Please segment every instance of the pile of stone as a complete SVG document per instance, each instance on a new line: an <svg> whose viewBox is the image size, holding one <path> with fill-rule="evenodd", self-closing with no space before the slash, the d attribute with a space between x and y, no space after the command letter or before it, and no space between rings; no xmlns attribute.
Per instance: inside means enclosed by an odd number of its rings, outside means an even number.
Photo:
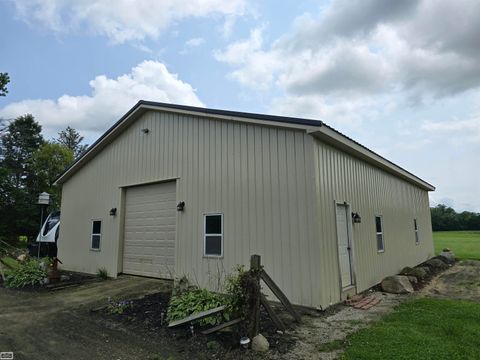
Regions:
<svg viewBox="0 0 480 360"><path fill-rule="evenodd" d="M413 284L425 281L430 273L437 273L447 269L455 263L455 254L446 247L438 256L434 257L415 267L406 267L400 271L399 275L389 276L383 279L381 283L381 287L384 292L399 294L406 294L414 292Z"/></svg>

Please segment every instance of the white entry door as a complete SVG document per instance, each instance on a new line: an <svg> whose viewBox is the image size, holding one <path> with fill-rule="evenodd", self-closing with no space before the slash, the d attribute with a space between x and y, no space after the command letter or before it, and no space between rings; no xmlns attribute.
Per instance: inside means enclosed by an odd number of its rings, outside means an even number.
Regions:
<svg viewBox="0 0 480 360"><path fill-rule="evenodd" d="M123 273L162 278L172 278L174 269L176 220L176 182L168 182L129 188L126 190L125 209L125 223L123 265Z"/></svg>
<svg viewBox="0 0 480 360"><path fill-rule="evenodd" d="M352 252L349 222L350 218L348 212L348 206L344 204L336 204L337 239L338 243L338 251L340 274L342 289L353 284L352 269Z"/></svg>

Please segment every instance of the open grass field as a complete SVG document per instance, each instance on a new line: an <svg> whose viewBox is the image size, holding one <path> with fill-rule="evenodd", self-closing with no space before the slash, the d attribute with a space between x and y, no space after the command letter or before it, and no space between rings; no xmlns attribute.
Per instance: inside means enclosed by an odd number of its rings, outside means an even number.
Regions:
<svg viewBox="0 0 480 360"><path fill-rule="evenodd" d="M347 346L342 358L346 360L405 359L413 360L418 359L480 359L480 303L461 300L452 300L425 298L421 298L404 303L397 307L395 311L370 327L359 331L347 339Z"/></svg>
<svg viewBox="0 0 480 360"><path fill-rule="evenodd" d="M433 235L435 249L435 253L438 254L443 248L448 247L453 251L458 258L462 259L473 259L480 260L480 231L442 231L438 232L434 232Z"/></svg>

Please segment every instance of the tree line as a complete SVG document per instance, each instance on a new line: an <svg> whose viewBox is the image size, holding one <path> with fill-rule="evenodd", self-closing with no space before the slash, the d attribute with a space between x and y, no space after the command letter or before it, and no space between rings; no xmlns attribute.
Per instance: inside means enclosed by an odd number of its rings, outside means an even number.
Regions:
<svg viewBox="0 0 480 360"><path fill-rule="evenodd" d="M460 213L458 213L452 208L442 204L432 208L431 209L432 227L433 231L466 230L480 230L480 213L477 213L465 211Z"/></svg>
<svg viewBox="0 0 480 360"><path fill-rule="evenodd" d="M86 149L87 145L83 145L83 138L75 129L68 127L64 130L59 132L57 138L47 141L42 134L42 127L30 113L12 120L0 119L0 239L15 243L19 236L26 236L33 239L38 232L40 224L40 213L37 201L39 193L44 192L51 194L51 204L48 211L59 210L61 196L61 189L55 185L55 181L62 172ZM7 73L0 73L0 96L4 96L8 93L7 86L10 79Z"/></svg>

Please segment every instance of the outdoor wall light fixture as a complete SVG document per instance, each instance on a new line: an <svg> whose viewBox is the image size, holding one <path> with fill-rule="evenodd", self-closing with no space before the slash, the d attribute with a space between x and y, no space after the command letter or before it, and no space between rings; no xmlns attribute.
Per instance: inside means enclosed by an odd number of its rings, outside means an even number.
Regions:
<svg viewBox="0 0 480 360"><path fill-rule="evenodd" d="M355 212L356 213L352 212L352 217L353 223L361 223L361 218L359 214Z"/></svg>
<svg viewBox="0 0 480 360"><path fill-rule="evenodd" d="M144 134L148 134L150 130L148 128L144 128L141 130Z"/></svg>
<svg viewBox="0 0 480 360"><path fill-rule="evenodd" d="M177 206L177 211L184 211L185 206L185 202L183 201L182 201L178 203Z"/></svg>
<svg viewBox="0 0 480 360"><path fill-rule="evenodd" d="M112 208L109 213L110 216L116 216L117 210L117 208Z"/></svg>

